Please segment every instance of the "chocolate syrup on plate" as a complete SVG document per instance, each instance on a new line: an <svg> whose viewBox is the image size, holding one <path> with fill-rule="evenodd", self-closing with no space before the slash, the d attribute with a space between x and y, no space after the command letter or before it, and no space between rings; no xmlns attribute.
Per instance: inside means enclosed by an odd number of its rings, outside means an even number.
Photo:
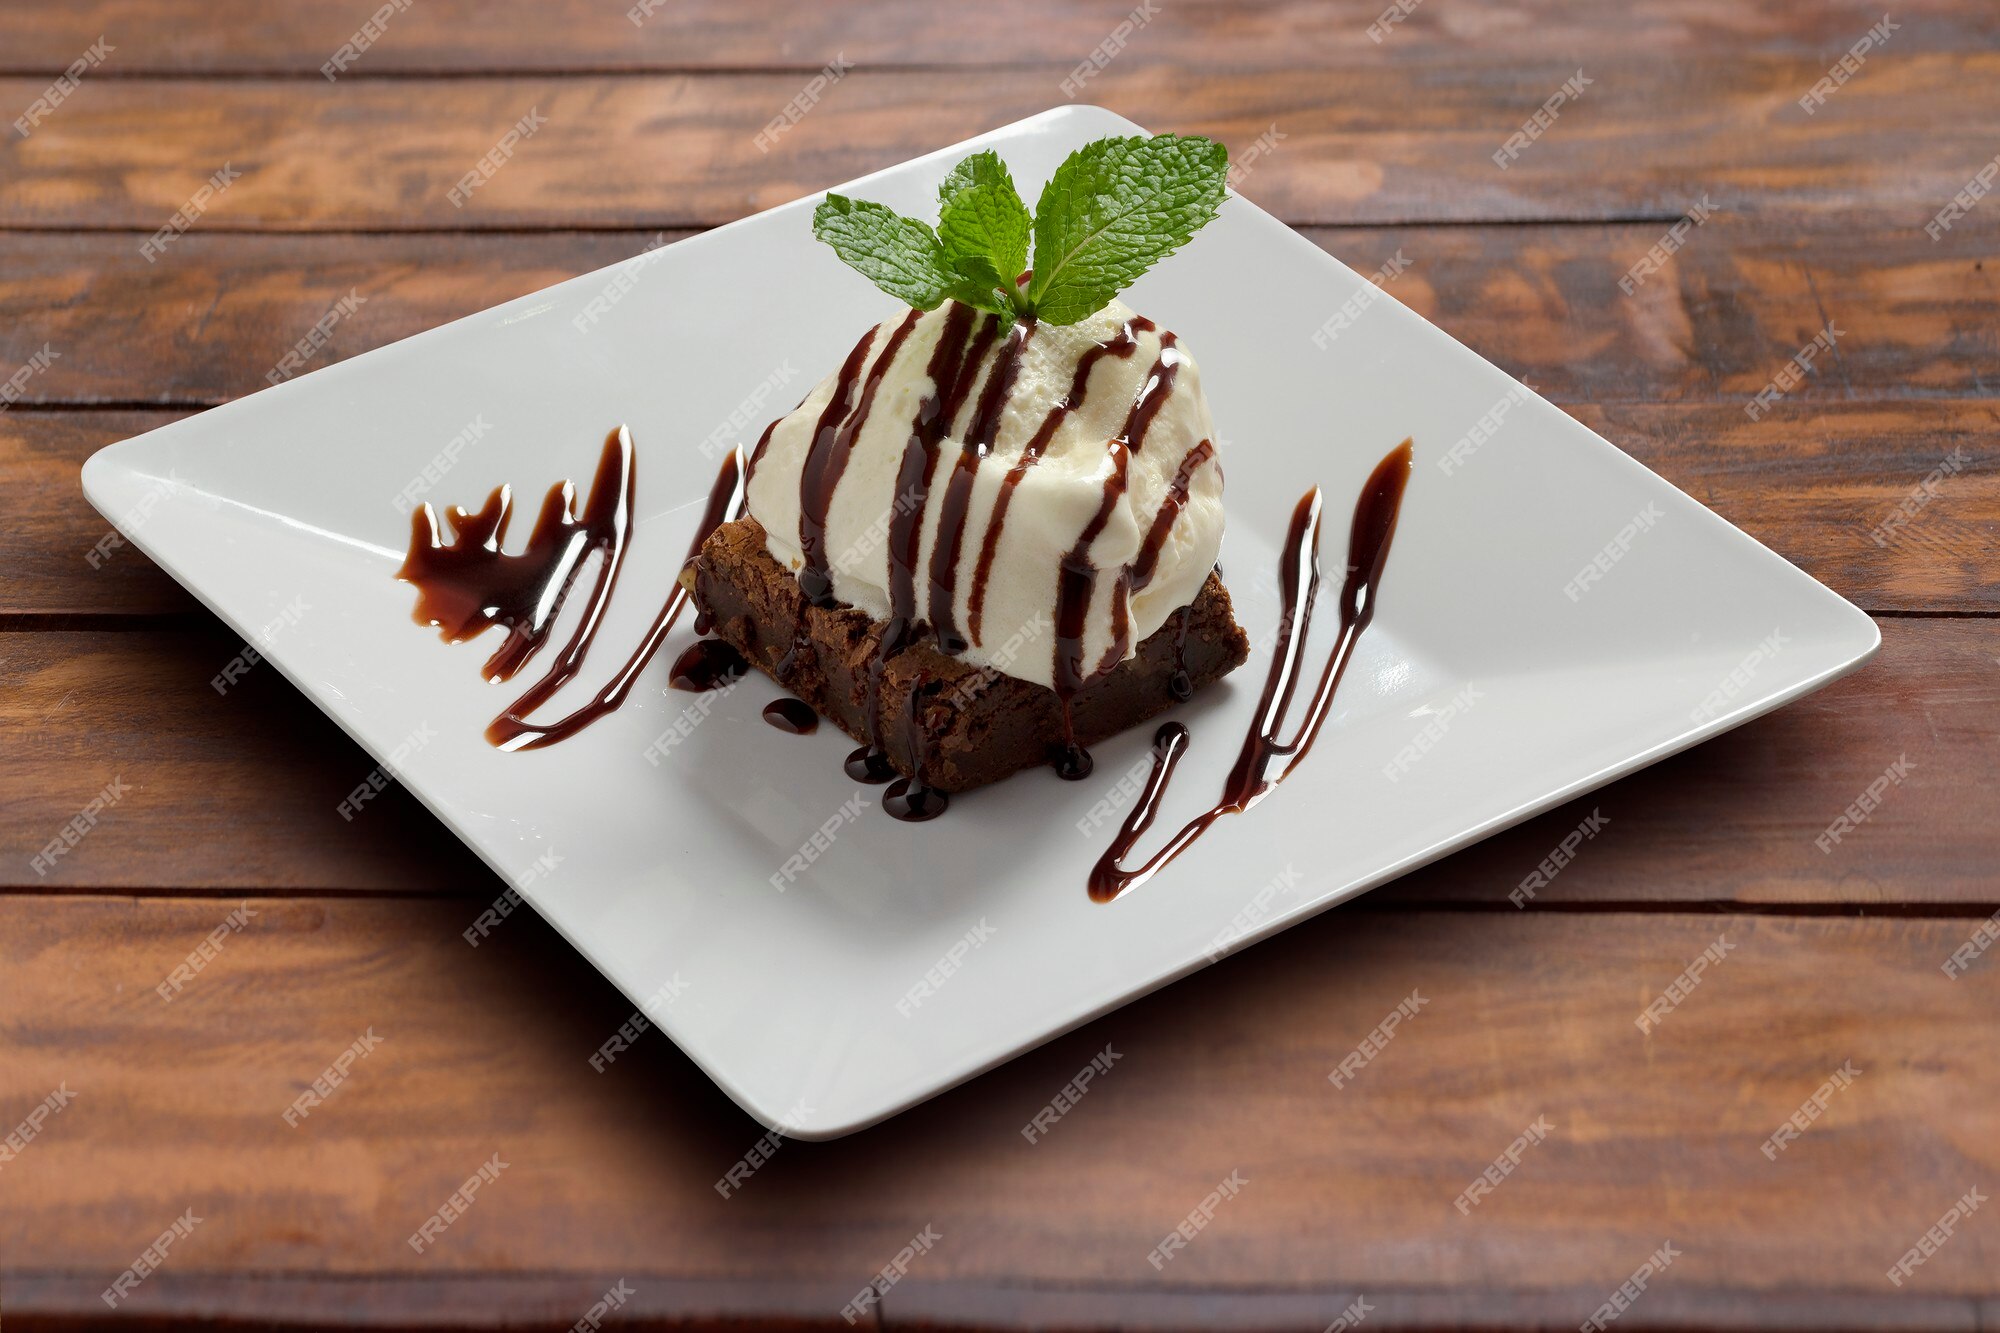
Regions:
<svg viewBox="0 0 2000 1333"><path fill-rule="evenodd" d="M1094 758L1090 751L1073 740L1067 740L1053 763L1057 775L1065 781L1079 781L1089 777L1094 770Z"/></svg>
<svg viewBox="0 0 2000 1333"><path fill-rule="evenodd" d="M844 771L851 780L869 785L879 785L896 780L899 776L888 760L886 752L874 746L862 746L851 752L844 762Z"/></svg>
<svg viewBox="0 0 2000 1333"><path fill-rule="evenodd" d="M1146 882L1224 814L1247 811L1302 763L1319 732L1359 636L1371 622L1412 461L1412 443L1407 439L1378 463L1357 500L1352 519L1346 576L1341 591L1339 629L1304 716L1290 741L1278 739L1297 687L1319 580L1317 560L1322 507L1320 490L1309 490L1295 508L1280 569L1283 606L1272 661L1255 718L1217 804L1187 824L1144 864L1128 869L1122 861L1153 822L1171 777L1188 745L1187 728L1170 722L1156 732L1152 774L1115 838L1090 873L1089 892L1094 901L1107 901ZM1273 774L1273 764L1282 758L1284 766Z"/></svg>
<svg viewBox="0 0 2000 1333"><path fill-rule="evenodd" d="M761 713L766 722L778 729L800 735L807 735L817 731L818 715L802 700L787 697L775 700L765 705Z"/></svg>
<svg viewBox="0 0 2000 1333"><path fill-rule="evenodd" d="M486 728L487 739L501 750L535 749L568 738L617 709L692 597L677 583L638 648L591 700L562 718L539 724L526 719L581 670L614 591L630 537L636 458L629 432L622 425L607 437L586 503L579 512L574 484L566 481L550 488L526 547L516 555L502 550L512 509L511 488L498 487L476 514L451 506L444 515L453 535L447 540L429 503L413 514L411 544L397 576L417 588L416 621L436 627L448 642L466 642L496 624L505 627L507 636L483 668L489 682L511 680L543 646L589 554L603 557L578 627L546 673ZM718 472L688 554L690 561L715 528L741 515L744 501L742 452L732 451Z"/></svg>
<svg viewBox="0 0 2000 1333"><path fill-rule="evenodd" d="M700 692L723 688L740 679L749 668L748 660L732 645L718 639L700 639L688 647L677 659L670 670L669 681L670 688L691 692Z"/></svg>
<svg viewBox="0 0 2000 1333"><path fill-rule="evenodd" d="M941 815L949 807L948 793L924 785L911 779L899 777L888 788L884 794L881 808L892 817L904 822L924 822Z"/></svg>

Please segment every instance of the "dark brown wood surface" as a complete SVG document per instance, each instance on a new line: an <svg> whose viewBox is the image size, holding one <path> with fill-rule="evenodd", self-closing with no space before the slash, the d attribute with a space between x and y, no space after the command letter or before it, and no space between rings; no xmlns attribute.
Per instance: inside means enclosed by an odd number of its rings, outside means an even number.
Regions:
<svg viewBox="0 0 2000 1333"><path fill-rule="evenodd" d="M0 121L19 114L101 35L112 50L29 136L0 125L0 383L46 347L60 354L0 415L0 1140L58 1087L77 1096L0 1168L0 1316L9 1327L570 1328L620 1281L634 1294L604 1327L823 1326L926 1224L943 1237L868 1319L888 1326L1323 1329L1364 1298L1367 1328L1578 1327L1663 1243L1680 1251L1616 1328L2000 1327L2000 1210L1980 1209L1898 1287L1885 1274L1967 1190L2000 1183L2000 947L1953 978L1942 967L2000 907L2000 204L1987 200L1936 242L1922 228L2000 149L2000 9L1964 0L1919 3L1814 116L1794 103L1883 13L1847 0L1423 1L1377 43L1378 0L1162 1L1082 95L1155 128L1215 134L1240 152L1274 125L1284 137L1241 188L1361 272L1404 253L1394 294L1881 620L1881 656L1835 686L1303 925L858 1137L784 1147L730 1200L711 1187L763 1132L654 1035L599 1074L586 1062L631 1008L548 928L522 912L476 952L458 934L501 886L405 793L390 792L361 837L332 808L371 761L270 671L220 697L207 682L241 645L132 548L86 562L108 526L80 496L77 469L95 448L260 388L264 369L344 291L369 297L321 356L331 362L1064 101L1060 83L1134 8L1128 0L971 6L675 0L632 22L628 0L414 0L336 83L318 69L378 8L226 0L41 0L0 6ZM403 1238L492 1152L510 1167L434 1253L413 1257ZM550 121L462 212L444 190L531 106ZM1760 422L1742 406L1828 320L1839 354ZM205 1219L114 1318L98 1294L186 1209ZM113 778L133 791L50 875L29 861L68 816ZM1512 170L1487 156L1579 67L1594 83ZM1612 822L1525 911L1506 895L1593 808ZM299 1128L280 1113L339 1052L372 1028L383 1045ZM138 247L225 162L244 174L156 265ZM1018 1129L1107 1043L1115 1069L1037 1146ZM1249 1183L1164 1272L1145 1256L1230 1171ZM1617 281L1682 212L1706 199L1719 210L1635 296ZM1813 839L1894 759L1911 777L1831 856ZM752 138L815 71L836 59L854 66L768 155ZM1325 1077L1411 989L1428 1005L1346 1088ZM1469 1216L1452 1200L1539 1115L1552 1131ZM1862 1072L1774 1162L1759 1145L1846 1061ZM1705 947L1731 950L1651 1035L1633 1020ZM1966 465L1886 548L1868 534L1943 459ZM171 1005L153 989L239 906L253 913Z"/></svg>
<svg viewBox="0 0 2000 1333"><path fill-rule="evenodd" d="M800 6L784 0L683 0L634 24L628 16L635 5L573 0L439 0L393 15L386 38L356 68L378 74L699 70L818 69L836 54L864 67L946 66L959 71L1042 64L1067 72L1136 7L1132 0L1037 0L979 7L943 7L926 0L890 0L866 6ZM1149 24L1121 53L1121 62L1232 69L1290 64L1309 70L1391 62L1419 63L1451 55L1515 57L1524 52L1643 53L1685 61L1709 59L1719 48L1761 54L1837 55L1882 15L1868 0L1771 0L1751 8L1672 0L1636 0L1614 7L1591 0L1519 0L1503 9L1435 7L1411 15L1388 44L1373 42L1366 31L1385 8L1375 0L1210 0ZM0 71L37 75L66 66L87 44L116 27L123 36L119 66L139 75L312 75L373 11L263 4L256 0L76 0L60 7L15 6L0 14ZM1926 52L1980 48L2000 32L2000 19L1984 8L1926 0L1898 12L1897 47Z"/></svg>
<svg viewBox="0 0 2000 1333"><path fill-rule="evenodd" d="M159 1224L190 1207L205 1221L158 1280L161 1306L243 1273L272 1288L319 1273L532 1278L583 1303L621 1277L665 1311L677 1284L771 1283L773 1304L797 1300L824 1324L913 1233L930 1224L944 1239L887 1303L887 1321L948 1299L950 1287L1121 1293L1199 1324L1199 1301L1237 1291L1287 1295L1325 1327L1355 1295L1423 1297L1477 1326L1487 1291L1572 1326L1664 1242L1684 1250L1645 1308L1656 1324L1731 1294L1740 1313L1766 1294L1848 1301L1851 1317L1968 1316L1989 1291L2000 1245L1978 1216L1901 1291L1881 1276L1953 1200L2000 1169L2000 1075L1978 1033L2000 1002L2000 969L1946 982L1937 969L1969 932L1969 921L1712 914L1367 912L1329 914L850 1141L785 1144L728 1199L712 1185L762 1134L664 1042L594 1072L587 1061L631 1008L531 917L509 922L476 952L458 937L478 906L465 898L346 902L285 897L173 902L29 897L0 900L0 960L61 1039L7 1044L8 1065L33 1087L67 1082L76 1099L7 1173L12 1210L40 1221L9 1236L8 1261L45 1303L87 1306ZM422 1263L402 1243L431 1209L495 1151L509 1168ZM1248 1183L1162 1277L1145 1256L1206 1193L1234 1170ZM1038 1144L1018 1132L1059 1087L1108 1044L1119 1057L1101 1083ZM239 901L255 914L170 1007L152 989ZM380 1042L325 1105L292 1128L281 1114L334 1056L370 1030ZM1464 1216L1452 1200L1538 1116L1553 1130L1497 1191ZM1826 1077L1850 1061L1860 1075L1775 1163L1759 1147ZM1720 938L1726 957L1650 1037L1634 1023L1649 998ZM1347 1087L1325 1077L1413 989L1426 1006ZM502 1317L511 1289L466 1284L455 1320Z"/></svg>
<svg viewBox="0 0 2000 1333"><path fill-rule="evenodd" d="M250 78L213 82L192 98L185 79L104 78L26 137L0 138L0 220L45 230L105 226L151 233L224 165L243 174L206 209L204 231L697 226L728 221L1062 103L1066 66L995 69L969 81L963 71L854 69L766 154L754 138L803 86L800 72L319 80ZM1607 53L1583 72L1594 81L1566 119L1502 172L1490 155L1581 66L1576 59L1455 55L1409 70L1385 62L1193 76L1181 66L1111 62L1087 94L1144 125L1170 123L1244 149L1274 127L1286 137L1244 181L1243 193L1291 220L1311 223L1675 219L1708 192L1718 206L1766 214L1890 213L1917 227L1994 154L1983 127L2000 118L2000 50L1888 54L1809 117L1793 103L1825 73L1827 56L1752 55L1721 47L1699 61L1667 63L1645 52ZM448 198L449 187L531 111L546 120L462 209ZM29 104L45 82L0 77L0 105Z"/></svg>

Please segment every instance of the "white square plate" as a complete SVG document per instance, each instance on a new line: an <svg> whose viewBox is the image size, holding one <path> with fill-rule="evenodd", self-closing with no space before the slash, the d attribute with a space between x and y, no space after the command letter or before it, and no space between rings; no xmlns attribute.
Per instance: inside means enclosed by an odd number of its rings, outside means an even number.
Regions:
<svg viewBox="0 0 2000 1333"><path fill-rule="evenodd" d="M1340 558L1351 500L1377 459L1408 435L1417 454L1379 604L1310 761L1251 813L1226 818L1152 882L1107 906L1086 897L1086 877L1116 821L1082 831L1094 802L1126 800L1149 755L1150 725L1098 746L1096 776L1078 785L1035 771L958 800L943 820L901 825L842 773L845 737L783 735L758 716L776 688L756 677L720 699L661 764L643 752L703 697L665 691L666 668L692 631L677 629L624 710L548 750L499 753L481 728L515 691L479 679L489 643L451 647L411 621L412 589L394 579L409 533L394 497L476 417L489 424L425 498L473 506L504 481L528 504L564 477L586 486L606 431L628 422L639 447L635 537L596 655L552 709L587 697L641 636L677 570L714 471L699 446L760 384L789 378L762 416L782 412L892 305L811 238L807 198L341 363L99 452L83 469L86 493L134 542L240 633L280 624L260 650L377 759L397 754L400 779L758 1120L801 1138L833 1138L884 1118L1210 961L1519 820L1792 700L1859 665L1880 642L1869 618L1238 196L1210 227L1127 296L1194 351L1225 443L1229 516L1225 576L1253 642L1276 622L1276 556L1294 501L1316 483L1328 496L1327 560ZM1107 110L1060 108L841 188L928 217L939 178L968 150L997 148L1030 201L1063 155L1097 136L1142 132ZM1180 710L1194 737L1159 822L1167 830L1213 801L1246 727L1269 656L1264 646L1241 672ZM770 877L858 791L868 806L782 894ZM1564 591L1624 531L1624 551L1580 597ZM1312 338L1355 296L1372 302L1337 339ZM622 294L597 323L572 321L623 276ZM1447 471L1451 448L1496 414L1500 424Z"/></svg>

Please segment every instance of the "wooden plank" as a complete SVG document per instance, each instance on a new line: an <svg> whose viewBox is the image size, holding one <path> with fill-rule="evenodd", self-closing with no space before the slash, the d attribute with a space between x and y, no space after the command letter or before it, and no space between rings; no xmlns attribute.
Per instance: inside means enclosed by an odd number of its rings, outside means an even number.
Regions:
<svg viewBox="0 0 2000 1333"><path fill-rule="evenodd" d="M2000 957L1988 955L1955 980L1940 971L1977 919L1800 919L1737 915L1334 912L1117 1013L875 1130L830 1144L785 1143L726 1199L713 1186L763 1133L666 1042L648 1036L597 1074L587 1061L632 1008L549 930L523 914L474 952L460 941L465 902L266 900L169 1005L154 990L234 903L29 898L0 901L0 962L14 998L0 1040L11 1120L63 1086L75 1097L8 1166L0 1255L15 1321L85 1317L132 1257L186 1209L203 1219L120 1314L214 1316L236 1307L235 1274L256 1275L257 1312L283 1327L416 1323L417 1284L464 1295L454 1326L495 1317L519 1280L481 1291L485 1274L535 1274L580 1300L622 1278L653 1303L672 1300L676 1284L733 1290L747 1319L767 1281L788 1314L816 1287L827 1319L924 1227L940 1237L884 1302L883 1319L958 1311L981 1292L1013 1292L988 1318L1057 1293L1129 1294L1145 1324L1201 1327L1203 1303L1245 1293L1267 1301L1389 1294L1386 1327L1495 1324L1511 1310L1573 1328L1665 1243L1678 1252L1632 1314L1647 1326L1767 1323L1774 1312L1841 1311L1837 1326L1972 1327L2000 1251L1991 1218L1978 1210L1897 1289L1885 1275L1954 1202L2000 1167L2000 1070L1968 1036L2000 1022ZM493 1153L507 1166L425 1254L413 1257L404 1238ZM334 1058L372 1029L380 1042L296 1128L281 1115ZM1020 1129L1107 1045L1119 1058L1035 1144ZM1860 1071L1799 1138L1767 1160L1760 1147L1837 1070ZM1233 1171L1246 1183L1158 1270L1147 1255ZM1425 1003L1341 1088L1326 1077L1413 990ZM1649 1035L1635 1025L1646 1005L1718 940L1721 958ZM1538 1118L1550 1129L1484 1199L1454 1206L1475 1178ZM1281 1323L1315 1328L1341 1311L1330 1303Z"/></svg>
<svg viewBox="0 0 2000 1333"><path fill-rule="evenodd" d="M263 389L266 373L334 304L353 290L363 299L315 359L315 366L332 363L613 263L688 232L456 234L297 236L188 234L164 261L147 265L136 252L145 238L119 234L0 233L0 369L25 365L46 347L56 354L23 388L19 405L102 402L208 406Z"/></svg>
<svg viewBox="0 0 2000 1333"><path fill-rule="evenodd" d="M444 1331L503 1328L512 1333L573 1333L589 1312L619 1333L744 1333L746 1317L760 1333L850 1333L854 1327L837 1314L855 1292L842 1280L795 1282L769 1277L689 1279L645 1275L642 1287L632 1286L630 1269L622 1273L521 1273L321 1275L252 1273L183 1277L167 1269L148 1279L144 1306L121 1305L115 1327L140 1333L172 1333L223 1315L223 1322L264 1330L351 1328ZM75 1273L17 1272L7 1279L11 1327L36 1333L75 1333L79 1285ZM623 1303L607 1309L611 1292Z"/></svg>
<svg viewBox="0 0 2000 1333"><path fill-rule="evenodd" d="M1069 70L1130 16L1134 0L1016 0L1004 5L942 7L920 0L886 0L865 6L802 6L777 0L681 0L627 17L636 5L575 0L429 0L391 13L345 77L436 71L820 67L837 53L859 65L1050 63ZM1780 0L1755 6L1720 7L1703 0L1636 0L1616 8L1584 0L1523 0L1502 13L1414 11L1379 43L1368 34L1385 6L1378 0L1234 0L1230 3L1159 6L1121 42L1120 62L1174 61L1205 66L1416 61L1442 53L1511 56L1558 50L1586 55L1635 50L1695 58L1721 49L1839 54L1882 16L1864 0ZM250 0L79 0L60 7L11 6L0 12L0 56L8 72L58 73L102 34L117 46L114 72L317 73L373 11L367 6L273 6ZM1898 12L1897 50L1951 50L1992 42L1992 11L1976 3L1932 4Z"/></svg>
<svg viewBox="0 0 2000 1333"><path fill-rule="evenodd" d="M1815 402L1782 406L1783 424L1751 423L1737 403L1698 407L1636 404L1573 407L1573 415L1764 543L1873 612L1992 611L2000 606L2000 566L1996 566L1996 533L2000 533L2000 478L1990 444L2000 411L1990 400L1959 404L1920 400L1903 404ZM1892 527L1882 527L1931 479L1931 499Z"/></svg>
<svg viewBox="0 0 2000 1333"><path fill-rule="evenodd" d="M357 80L243 80L214 84L192 99L179 80L99 79L26 136L0 137L0 227L160 229L224 165L243 174L209 202L197 225L206 232L261 229L691 226L730 220L1037 112L1064 100L1048 68L994 70L969 98L962 73L858 70L821 92L814 108L765 152L756 138L801 92L800 73ZM1242 152L1274 126L1286 137L1243 180L1244 192L1295 223L1676 218L1708 191L1720 207L1841 216L1869 207L1919 226L1993 156L1984 128L2000 116L2000 51L1972 50L1902 54L1886 49L1810 118L1792 103L1825 74L1825 56L1721 54L1697 66L1676 65L1646 51L1610 55L1588 72L1593 84L1504 171L1491 158L1578 68L1575 60L1462 58L1410 70L1382 63L1341 71L1335 96L1323 70L1281 68L1245 75L1111 62L1087 95L1155 129L1212 134ZM518 122L541 122L460 208L450 193ZM0 79L0 105L29 105L45 84L21 77Z"/></svg>
<svg viewBox="0 0 2000 1333"><path fill-rule="evenodd" d="M1994 534L2000 527L2000 475L1990 445L1999 409L1989 400L1834 401L1820 398L1783 403L1758 422L1749 422L1738 403L1571 404L1567 410L1679 486L1871 612L2000 610L2000 576ZM176 418L180 413L16 411L0 414L0 614L60 615L151 614L189 611L194 602L128 546L91 567L86 558L110 527L81 496L77 470L94 449ZM1879 546L1870 535L1947 459L1958 469L1893 537Z"/></svg>
<svg viewBox="0 0 2000 1333"><path fill-rule="evenodd" d="M1835 359L1790 394L1791 399L1988 395L1999 353L1985 266L2000 262L2000 209L1955 228L1945 247L1903 221L1811 224L1721 213L1692 233L1666 268L1625 295L1618 283L1664 234L1661 224L1307 229L1308 237L1361 273L1373 273L1399 252L1408 268L1389 285L1393 295L1557 400L1751 398L1831 318L1840 332ZM352 290L366 298L316 359L327 364L626 258L681 232L187 236L167 262L145 265L130 234L0 233L0 369L25 365L46 347L58 355L23 386L19 405L99 402L207 406L264 388L264 372L334 303Z"/></svg>
<svg viewBox="0 0 2000 1333"><path fill-rule="evenodd" d="M469 1276L371 1273L364 1278L249 1273L181 1278L168 1269L149 1279L143 1311L121 1307L118 1329L174 1331L219 1312L260 1329L322 1328L326 1310L340 1309L340 1327L454 1329L502 1327L527 1333L573 1333L577 1318L624 1282L615 1326L622 1333L740 1333L749 1318L759 1330L853 1329L837 1312L856 1294L849 1278L798 1282L768 1277L709 1280L643 1275L644 1288L631 1286L631 1273L591 1275L484 1272ZM898 1284L884 1305L896 1328L1134 1333L1274 1333L1275 1329L1310 1333L1363 1298L1370 1327L1428 1333L1441 1329L1514 1333L1524 1328L1561 1328L1605 1299L1602 1290L1485 1291L1384 1289L1381 1285L1191 1290L1165 1287L1038 1285L1015 1282L931 1281L915 1275ZM1921 1295L1906 1288L1892 1293L1681 1291L1653 1286L1641 1328L1698 1330L1759 1328L1798 1333L1974 1333L1990 1327L2000 1300ZM72 1333L78 1285L76 1275L29 1272L9 1279L10 1308L31 1312L16 1328Z"/></svg>
<svg viewBox="0 0 2000 1333"><path fill-rule="evenodd" d="M81 491L80 468L89 455L107 444L162 426L186 413L161 411L46 413L16 410L0 415L0 616L25 614L188 613L199 604L160 569L129 544L101 545L116 529L91 506Z"/></svg>
<svg viewBox="0 0 2000 1333"><path fill-rule="evenodd" d="M1383 901L1506 902L1507 896L1593 808L1612 821L1536 899L1537 905L1671 900L1764 903L2000 903L2000 825L1991 819L1990 793L2000 786L2000 647L1989 621L1887 620L1882 654L1863 671L1783 710L1471 849L1376 896ZM489 898L498 884L405 794L369 807L364 820L342 821L334 807L375 765L269 668L255 670L224 697L209 682L241 646L221 632L0 633L0 659L13 686L0 700L0 886L37 891L131 889L228 894L277 889L381 894L429 889ZM1826 853L1814 841L1884 769L1902 757L1912 769L1859 831ZM32 862L73 816L114 780L132 789L76 846L39 870Z"/></svg>
<svg viewBox="0 0 2000 1333"><path fill-rule="evenodd" d="M0 847L0 883L50 886L87 884L134 889L156 886L227 894L256 883L283 889L453 890L490 895L497 880L402 789L394 786L353 821L337 813L341 802L377 765L268 665L256 666L220 694L211 683L244 647L218 628L195 632L70 633L41 631L0 634L0 666L10 687L0 698ZM34 863L67 824L108 787L120 796L76 847Z"/></svg>

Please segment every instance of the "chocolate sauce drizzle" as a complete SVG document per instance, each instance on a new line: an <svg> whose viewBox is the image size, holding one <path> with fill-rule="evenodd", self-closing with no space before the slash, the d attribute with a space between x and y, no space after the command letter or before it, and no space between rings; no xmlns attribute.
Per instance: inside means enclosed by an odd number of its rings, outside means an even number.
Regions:
<svg viewBox="0 0 2000 1333"><path fill-rule="evenodd" d="M970 502L979 466L991 451L1000 418L1019 373L1022 357L1038 326L1031 320L1022 320L1013 326L988 378L948 479L940 510L940 519L929 570L929 617L939 651L948 655L962 654L970 641L957 629L954 602Z"/></svg>
<svg viewBox="0 0 2000 1333"><path fill-rule="evenodd" d="M1089 553L1128 487L1130 456L1143 450L1148 431L1174 387L1183 358L1172 331L1160 332L1160 353L1130 407L1121 433L1107 444L1110 463L1099 508L1084 528L1075 546L1059 562L1053 683L1061 708L1064 738L1056 770L1065 778L1088 776L1093 766L1076 739L1071 701L1089 680L1123 660L1131 648L1130 603L1132 570L1124 572L1112 596L1113 641L1096 667L1086 672L1083 662L1083 637L1100 572ZM1156 521L1133 569L1144 563L1148 582L1173 522L1184 505L1193 470L1213 458L1213 445L1204 439L1183 461L1172 492L1162 511L1166 523Z"/></svg>
<svg viewBox="0 0 2000 1333"><path fill-rule="evenodd" d="M904 714L904 750L913 757L914 777L897 777L885 791L882 804L885 812L902 822L923 822L941 815L949 805L949 795L924 783L922 757L923 751L920 716L925 690L933 682L928 668L919 668L908 692Z"/></svg>
<svg viewBox="0 0 2000 1333"><path fill-rule="evenodd" d="M938 459L937 447L961 409L999 322L954 302L927 367L927 377L934 388L919 404L901 458L888 542L889 588L892 620L910 621L916 614L915 578L923 520ZM975 318L982 320L978 340L969 348L966 341Z"/></svg>
<svg viewBox="0 0 2000 1333"><path fill-rule="evenodd" d="M1022 455L1002 478L975 567L968 608L968 630L974 643L981 642L981 625L986 591L1004 523L1014 494L1027 472L1038 462L1063 422L1084 403L1092 370L1104 357L1127 358L1137 346L1139 331L1153 331L1157 325L1140 315L1124 323L1111 340L1088 348L1079 359L1066 395L1046 413L1037 429L1024 446Z"/></svg>
<svg viewBox="0 0 2000 1333"><path fill-rule="evenodd" d="M809 637L806 631L806 620L803 602L799 614L795 617L790 640L786 650L780 657L774 668L775 677L782 682L792 675L802 654L810 648Z"/></svg>
<svg viewBox="0 0 2000 1333"><path fill-rule="evenodd" d="M1160 333L1160 352L1145 384L1141 387L1119 438L1135 453L1143 450L1146 436L1153 421L1171 394L1184 358L1178 349L1176 336L1170 330Z"/></svg>
<svg viewBox="0 0 2000 1333"><path fill-rule="evenodd" d="M1088 891L1095 901L1108 901L1146 882L1224 814L1247 811L1299 766L1314 743L1359 637L1371 622L1413 457L1412 441L1406 440L1378 463L1356 502L1351 529L1346 576L1341 591L1339 632L1322 670L1305 715L1290 742L1278 739L1301 675L1301 662L1319 584L1318 551L1323 497L1315 487L1295 507L1280 570L1283 605L1272 662L1253 724L1215 806L1188 823L1146 862L1129 870L1121 863L1154 820L1171 777L1189 743L1187 727L1171 721L1157 730L1152 774L1119 831L1091 872ZM1273 776L1273 763L1281 758L1286 762Z"/></svg>
<svg viewBox="0 0 2000 1333"><path fill-rule="evenodd" d="M853 752L845 769L857 782L888 783L897 776L881 748L882 675L889 658L912 640L917 622L915 578L924 517L943 439L968 399L985 356L999 332L999 320L955 303L948 312L926 372L933 389L917 407L904 448L887 539L891 611L869 660L870 743Z"/></svg>
<svg viewBox="0 0 2000 1333"><path fill-rule="evenodd" d="M800 542L804 563L796 578L811 603L822 607L834 605L830 564L826 547L826 526L832 498L881 383L923 312L912 308L892 333L855 392L867 351L879 330L872 330L857 343L840 369L834 390L820 416L801 473Z"/></svg>
<svg viewBox="0 0 2000 1333"><path fill-rule="evenodd" d="M621 425L606 440L587 501L579 513L574 483L564 481L549 490L525 549L517 555L502 551L512 510L512 489L499 486L475 514L453 506L444 514L454 536L447 542L429 503L413 514L411 544L396 577L416 587L415 621L438 628L446 642L466 642L496 624L505 627L507 636L482 670L491 683L512 679L543 646L589 554L603 557L578 627L545 674L485 729L488 742L504 750L536 749L568 738L619 707L690 599L690 594L677 583L638 648L595 697L566 716L542 725L526 720L581 670L615 589L630 537L636 458L629 432ZM723 460L689 550L690 560L715 528L741 515L744 501L744 459L739 449Z"/></svg>

